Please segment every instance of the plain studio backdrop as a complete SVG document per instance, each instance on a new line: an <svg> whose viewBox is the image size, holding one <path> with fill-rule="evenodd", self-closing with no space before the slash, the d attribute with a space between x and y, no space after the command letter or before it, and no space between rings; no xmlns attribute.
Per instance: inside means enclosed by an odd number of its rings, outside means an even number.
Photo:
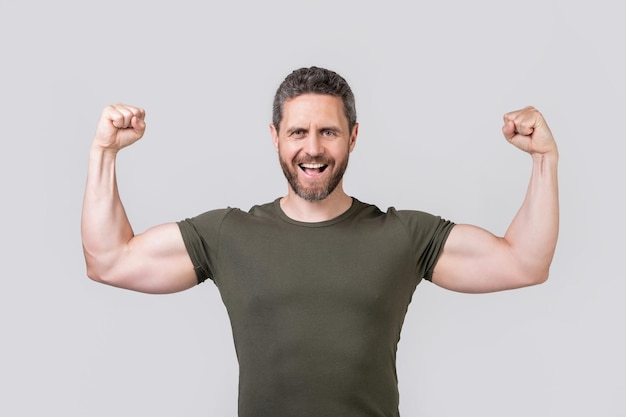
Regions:
<svg viewBox="0 0 626 417"><path fill-rule="evenodd" d="M625 31L618 2L502 1L395 2L342 1L142 2L0 1L0 112L2 204L2 261L0 265L0 416L236 416L238 368L227 315L213 282L173 295L145 295L97 284L86 278L80 238L80 216L90 143L103 106L120 101L146 108L148 129L143 140L119 154L118 174L121 195L135 231L229 205L246 209L285 194L286 187L268 131L273 94L284 77L295 68L314 65L335 69L347 79L356 94L360 136L344 181L347 193L383 208L418 209L503 234L522 202L531 169L530 157L505 142L501 134L502 114L532 104L543 112L560 148L561 233L549 281L543 286L486 295L466 295L445 291L425 281L418 286L408 312L398 350L400 404L402 416L626 416L624 342L624 199Z"/></svg>

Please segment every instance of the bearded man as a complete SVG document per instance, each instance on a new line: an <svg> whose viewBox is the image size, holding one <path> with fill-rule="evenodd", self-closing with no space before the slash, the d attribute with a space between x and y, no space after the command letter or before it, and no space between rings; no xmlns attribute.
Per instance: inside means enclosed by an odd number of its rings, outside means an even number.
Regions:
<svg viewBox="0 0 626 417"><path fill-rule="evenodd" d="M396 350L408 305L419 281L425 279L450 290L472 293L505 290L543 283L547 278L557 240L559 215L557 181L558 149L542 114L531 106L505 114L503 132L507 140L532 156L532 172L526 198L504 236L499 237L479 227L452 222L422 211L388 209L384 212L345 193L342 179L359 134L354 96L345 78L330 70L312 67L295 70L282 82L275 95L270 133L289 187L285 196L244 211L233 208L211 210L186 220L156 226L135 236L116 189L115 162L118 151L143 137L145 110L125 104L110 105L103 110L91 149L82 220L82 236L88 276L98 282L146 293L169 293L188 289L210 278L217 286L230 318L240 371L239 410L240 417L399 416L396 368Z"/></svg>

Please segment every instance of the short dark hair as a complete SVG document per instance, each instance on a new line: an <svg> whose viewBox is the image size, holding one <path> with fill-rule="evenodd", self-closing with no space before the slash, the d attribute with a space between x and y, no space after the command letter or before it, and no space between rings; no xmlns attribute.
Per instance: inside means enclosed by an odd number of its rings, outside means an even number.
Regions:
<svg viewBox="0 0 626 417"><path fill-rule="evenodd" d="M350 87L345 79L335 72L327 69L312 66L298 69L289 74L280 85L275 94L273 105L273 123L277 131L282 120L283 114L284 103L288 100L304 94L321 94L330 95L341 98L343 102L345 115L348 121L349 131L351 132L356 123L356 109L354 96Z"/></svg>

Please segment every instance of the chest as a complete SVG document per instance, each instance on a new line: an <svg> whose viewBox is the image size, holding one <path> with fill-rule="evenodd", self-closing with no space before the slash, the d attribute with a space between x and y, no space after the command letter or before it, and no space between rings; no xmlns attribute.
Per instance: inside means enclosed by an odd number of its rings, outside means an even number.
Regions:
<svg viewBox="0 0 626 417"><path fill-rule="evenodd" d="M221 241L215 280L231 316L245 316L267 314L269 310L279 314L299 314L303 311L322 317L329 311L336 311L357 316L382 316L401 313L405 311L417 283L416 254L412 253L404 230L396 230L388 225L353 228L347 227L337 230L321 228L304 228L288 233L267 225L261 225L238 233L231 233Z"/></svg>

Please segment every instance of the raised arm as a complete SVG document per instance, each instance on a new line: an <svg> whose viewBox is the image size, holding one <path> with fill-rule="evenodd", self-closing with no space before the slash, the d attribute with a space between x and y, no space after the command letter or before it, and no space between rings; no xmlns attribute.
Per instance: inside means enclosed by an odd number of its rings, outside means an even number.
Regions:
<svg viewBox="0 0 626 417"><path fill-rule="evenodd" d="M456 291L474 293L499 291L543 283L547 279L556 245L559 225L559 209L557 176L558 150L552 134L541 113L531 106L509 113L504 116L503 134L510 143L530 154L532 158L532 173L524 202L503 237L498 237L478 227L469 225L456 225L451 231L433 274L433 282L442 287Z"/></svg>
<svg viewBox="0 0 626 417"><path fill-rule="evenodd" d="M174 222L154 227L142 234L135 235L127 217L118 192L115 167L117 151L132 144L141 138L145 130L144 110L136 107L120 104L105 107L102 113L90 151L87 181L83 204L81 227L82 241L88 276L93 280L114 286L149 293L164 293L181 291L197 283L193 266L184 245L180 231Z"/></svg>

